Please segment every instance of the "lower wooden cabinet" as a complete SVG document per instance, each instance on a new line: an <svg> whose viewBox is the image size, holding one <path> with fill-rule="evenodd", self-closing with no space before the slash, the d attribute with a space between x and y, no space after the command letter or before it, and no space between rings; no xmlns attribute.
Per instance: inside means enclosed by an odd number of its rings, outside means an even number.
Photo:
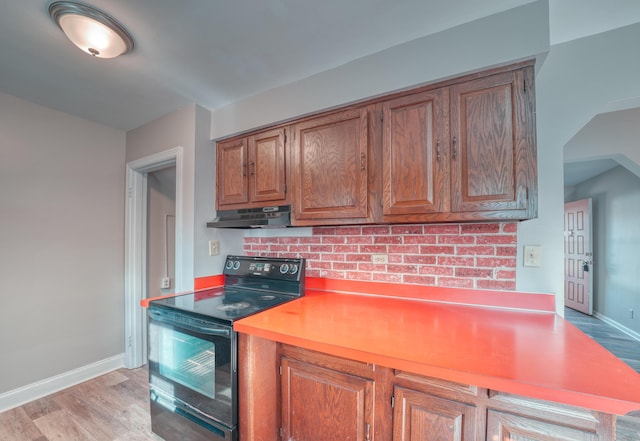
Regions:
<svg viewBox="0 0 640 441"><path fill-rule="evenodd" d="M421 392L397 386L394 390L393 432L393 441L474 441L475 431L476 407L466 404L434 396Z"/></svg>
<svg viewBox="0 0 640 441"><path fill-rule="evenodd" d="M281 362L282 370L282 438L286 440L323 441L372 440L374 384L372 380L331 369L321 367L308 363L283 357Z"/></svg>
<svg viewBox="0 0 640 441"><path fill-rule="evenodd" d="M640 419L613 415L555 403L422 376L372 364L343 358L240 334L240 391L242 395L240 410L240 436L243 441L281 440L286 441L577 441L640 441Z"/></svg>
<svg viewBox="0 0 640 441"><path fill-rule="evenodd" d="M595 433L577 428L569 427L560 424L508 413L491 410L489 410L487 421L487 440L496 441L547 441L551 440L566 441L596 441L600 440L599 436Z"/></svg>

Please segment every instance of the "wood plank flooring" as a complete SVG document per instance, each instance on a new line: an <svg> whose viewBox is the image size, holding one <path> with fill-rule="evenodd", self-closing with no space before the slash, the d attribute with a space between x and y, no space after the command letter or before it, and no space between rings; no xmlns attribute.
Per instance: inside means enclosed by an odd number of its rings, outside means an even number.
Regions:
<svg viewBox="0 0 640 441"><path fill-rule="evenodd" d="M158 441L162 439L151 432L149 410L148 375L146 367L132 370L120 369L0 414L0 441Z"/></svg>
<svg viewBox="0 0 640 441"><path fill-rule="evenodd" d="M146 367L132 370L120 369L67 389L0 414L0 441L161 441L161 438L151 432L150 425L148 394L148 373ZM599 319L565 308L565 318L640 373L640 343ZM640 427L638 420L634 419L635 428Z"/></svg>
<svg viewBox="0 0 640 441"><path fill-rule="evenodd" d="M636 340L605 322L592 316L587 315L569 308L565 308L565 319L573 324L627 364L635 370L640 373L640 342Z"/></svg>

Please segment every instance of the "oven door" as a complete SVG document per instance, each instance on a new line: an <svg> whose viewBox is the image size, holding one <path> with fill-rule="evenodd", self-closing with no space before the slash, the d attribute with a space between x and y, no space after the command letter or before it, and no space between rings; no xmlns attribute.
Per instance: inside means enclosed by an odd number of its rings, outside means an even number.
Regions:
<svg viewBox="0 0 640 441"><path fill-rule="evenodd" d="M160 427L159 414L172 413L180 417L178 421L194 423L215 433L221 431L219 439L234 439L237 422L237 347L236 336L230 324L225 325L215 321L195 317L176 310L155 307L151 305L148 310L149 318L149 372L153 428ZM170 421L169 426L176 424Z"/></svg>

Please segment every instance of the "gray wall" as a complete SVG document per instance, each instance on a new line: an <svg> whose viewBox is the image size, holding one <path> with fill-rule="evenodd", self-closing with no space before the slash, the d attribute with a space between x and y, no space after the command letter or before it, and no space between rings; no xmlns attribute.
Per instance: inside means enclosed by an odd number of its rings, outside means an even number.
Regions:
<svg viewBox="0 0 640 441"><path fill-rule="evenodd" d="M640 82L636 80L640 66L640 57L629 55L636 53L636 42L640 40L640 23L630 26L562 44L552 46L536 78L539 185L539 197L541 201L538 220L521 223L518 232L519 252L526 243L543 245L543 265L540 271L521 267L523 259L519 259L517 271L517 287L522 290L549 291L556 294L558 312L562 313L564 277L563 266L563 215L564 209L563 186L563 148L595 115L608 110L613 103L640 96Z"/></svg>
<svg viewBox="0 0 640 441"><path fill-rule="evenodd" d="M181 230L177 233L181 236L181 250L182 259L176 264L180 266L178 273L182 275L182 280L177 281L175 288L176 292L189 290L193 288L194 211L194 196L195 178L194 173L195 151L195 123L196 105L189 105L126 133L126 162L140 159L181 146L183 150L183 168L182 209L183 222Z"/></svg>
<svg viewBox="0 0 640 441"><path fill-rule="evenodd" d="M122 355L124 348L123 286L124 184L125 133L0 93L0 250L0 277L2 284L0 315L0 394L80 367Z"/></svg>
<svg viewBox="0 0 640 441"><path fill-rule="evenodd" d="M567 202L581 199L592 198L593 204L592 208L594 251L594 310L635 332L640 334L640 255L638 251L640 245L640 178L623 167L619 166L611 170L576 186L565 197ZM634 309L634 320L629 317L629 309Z"/></svg>
<svg viewBox="0 0 640 441"><path fill-rule="evenodd" d="M195 174L196 178L195 197L195 224L194 231L195 235L194 254L194 277L203 277L222 273L225 255L229 254L243 254L242 244L243 232L234 230L206 228L206 223L215 217L215 189L216 175L215 164L216 160L215 149L215 143L209 139L210 132L211 116L210 112L198 106L196 112L195 149ZM216 256L209 256L209 240L218 240L220 253Z"/></svg>

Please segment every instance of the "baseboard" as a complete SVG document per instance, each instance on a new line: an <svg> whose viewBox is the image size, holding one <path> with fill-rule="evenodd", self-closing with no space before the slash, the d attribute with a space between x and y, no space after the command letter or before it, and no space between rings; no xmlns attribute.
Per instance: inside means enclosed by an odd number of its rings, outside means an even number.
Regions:
<svg viewBox="0 0 640 441"><path fill-rule="evenodd" d="M83 382L115 370L124 367L125 354L121 354L54 376L1 394L0 395L0 413L16 407Z"/></svg>
<svg viewBox="0 0 640 441"><path fill-rule="evenodd" d="M634 331L621 324L610 318L601 314L600 312L594 311L593 315L597 318L608 324L629 336L634 339L640 342L640 333Z"/></svg>

